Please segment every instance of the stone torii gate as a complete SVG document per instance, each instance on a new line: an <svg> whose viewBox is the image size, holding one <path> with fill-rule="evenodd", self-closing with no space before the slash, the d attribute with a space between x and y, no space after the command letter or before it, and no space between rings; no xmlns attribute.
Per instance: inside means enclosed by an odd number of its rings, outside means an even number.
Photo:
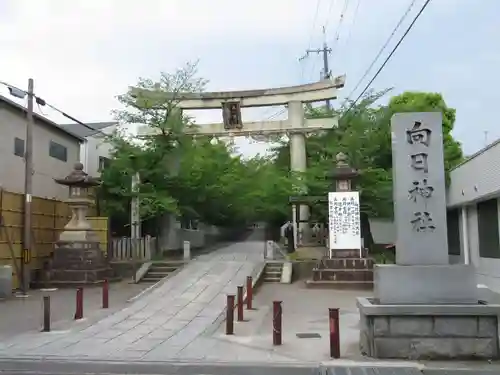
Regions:
<svg viewBox="0 0 500 375"><path fill-rule="evenodd" d="M288 134L290 138L290 166L292 171L305 172L307 167L306 156L305 133L337 127L338 119L327 118L311 119L304 119L304 113L303 104L336 99L339 89L344 87L345 81L345 76L339 76L332 79L323 80L319 82L295 86L254 90L193 93L163 92L132 87L131 94L136 97L149 98L153 100L176 101L175 108L181 110L191 110L222 109L224 122L222 123L202 124L185 130L185 134L212 136L254 136L280 134ZM241 108L248 107L256 107L275 106L278 105L287 105L288 120L277 121L243 122L241 118ZM153 129L147 126L141 126L138 131L139 136L152 134ZM300 217L305 219L309 217L309 208L305 205L300 205Z"/></svg>

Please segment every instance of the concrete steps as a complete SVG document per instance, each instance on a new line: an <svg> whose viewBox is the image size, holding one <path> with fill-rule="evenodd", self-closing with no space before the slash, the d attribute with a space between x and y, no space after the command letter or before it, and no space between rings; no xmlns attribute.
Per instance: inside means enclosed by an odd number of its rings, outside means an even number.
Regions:
<svg viewBox="0 0 500 375"><path fill-rule="evenodd" d="M162 280L163 278L167 277L172 273L183 266L185 262L179 261L163 261L159 262L154 262L150 267L144 276L139 282L142 283L155 283Z"/></svg>
<svg viewBox="0 0 500 375"><path fill-rule="evenodd" d="M283 263L281 262L267 262L264 270L263 281L263 282L268 283L278 283L281 281L281 277L283 269Z"/></svg>
<svg viewBox="0 0 500 375"><path fill-rule="evenodd" d="M312 272L312 279L306 281L307 288L340 289L369 290L373 289L373 268L374 262L371 258L348 257L337 257L339 258L326 259L320 260Z"/></svg>

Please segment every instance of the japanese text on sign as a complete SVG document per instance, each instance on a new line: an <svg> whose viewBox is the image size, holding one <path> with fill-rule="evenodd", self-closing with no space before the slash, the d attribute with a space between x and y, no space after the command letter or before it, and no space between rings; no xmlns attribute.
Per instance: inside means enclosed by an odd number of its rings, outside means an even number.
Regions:
<svg viewBox="0 0 500 375"><path fill-rule="evenodd" d="M428 161L429 157L428 152L422 152L420 148L415 153L410 154L410 164L412 169L416 172L421 174L421 178L414 179L411 186L408 190L408 199L417 206L416 210L413 212L413 216L410 220L413 230L417 232L423 232L434 231L436 228L433 222L432 215L428 208L428 201L432 196L434 189L428 182ZM421 122L415 121L413 127L406 131L407 137L407 142L415 148L421 146L428 148L431 141L432 131L424 126Z"/></svg>
<svg viewBox="0 0 500 375"><path fill-rule="evenodd" d="M330 192L328 197L329 207L329 235L330 249L361 249L360 219L359 192Z"/></svg>

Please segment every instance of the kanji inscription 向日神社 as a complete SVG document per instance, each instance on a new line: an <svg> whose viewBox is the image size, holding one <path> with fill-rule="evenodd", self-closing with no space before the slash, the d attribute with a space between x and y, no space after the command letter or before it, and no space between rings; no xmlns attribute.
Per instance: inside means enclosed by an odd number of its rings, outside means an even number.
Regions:
<svg viewBox="0 0 500 375"><path fill-rule="evenodd" d="M395 221L397 228L396 256L398 264L440 264L448 262L447 253L443 255L441 251L436 251L437 247L447 249L446 207L444 167L442 137L442 118L440 113L400 113L395 115L392 120L394 201Z"/></svg>

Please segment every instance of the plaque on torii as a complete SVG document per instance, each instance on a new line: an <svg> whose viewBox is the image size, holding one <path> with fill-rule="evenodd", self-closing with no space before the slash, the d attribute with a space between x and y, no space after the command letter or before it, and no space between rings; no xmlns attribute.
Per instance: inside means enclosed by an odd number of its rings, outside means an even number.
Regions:
<svg viewBox="0 0 500 375"><path fill-rule="evenodd" d="M232 130L236 129L240 130L243 128L240 102L233 101L229 102L223 102L222 105L224 130Z"/></svg>
<svg viewBox="0 0 500 375"><path fill-rule="evenodd" d="M317 82L303 85L252 90L192 93L162 92L133 87L129 90L132 97L146 97L155 100L176 100L176 108L180 110L198 110L223 109L223 122L186 127L183 132L187 135L222 136L251 136L265 136L287 134L290 138L290 167L293 172L304 173L307 169L307 161L305 133L331 129L338 126L338 117L322 118L306 118L304 112L304 104L336 99L338 95L338 90L345 86L345 75ZM241 108L286 105L289 118L283 120L251 122L245 122L244 128L242 123ZM159 130L146 125L138 128L139 136L148 136ZM305 205L299 205L300 217L307 221L309 214L309 208ZM307 238L306 228L299 228L304 238Z"/></svg>
<svg viewBox="0 0 500 375"><path fill-rule="evenodd" d="M176 108L183 110L196 110L223 109L223 121L219 123L201 124L184 129L184 133L191 135L224 136L245 136L286 134L290 132L296 133L300 132L305 133L329 129L336 127L338 122L338 118L304 118L302 104L335 99L345 82L345 76L339 76L334 78L308 84L286 87L236 91L189 93L161 92L133 87L130 94L134 97L147 97L153 100L176 100ZM242 121L241 108L274 106L286 105L289 115L287 120L246 121L244 127ZM152 134L156 129L145 125L138 128L139 136L147 136Z"/></svg>

